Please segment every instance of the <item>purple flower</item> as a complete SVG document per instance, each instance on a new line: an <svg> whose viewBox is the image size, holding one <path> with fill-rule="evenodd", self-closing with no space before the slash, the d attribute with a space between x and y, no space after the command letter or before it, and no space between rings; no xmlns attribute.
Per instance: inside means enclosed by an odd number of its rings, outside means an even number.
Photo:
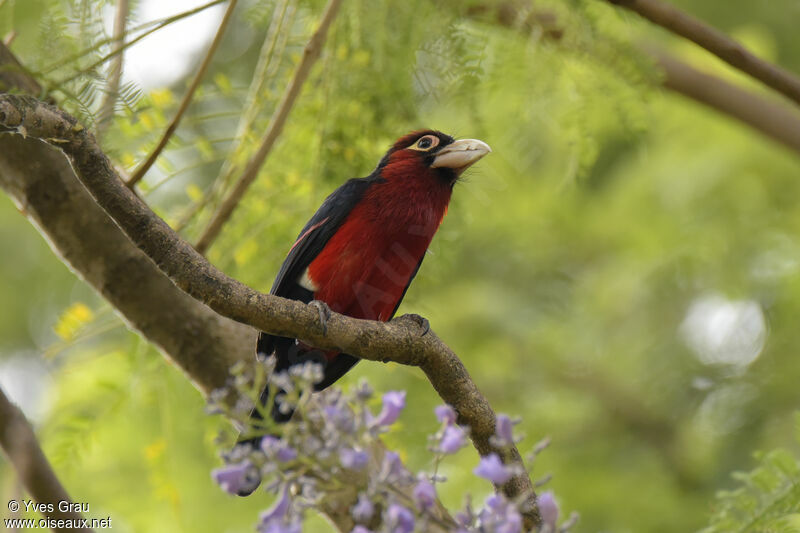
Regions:
<svg viewBox="0 0 800 533"><path fill-rule="evenodd" d="M496 513L501 511L504 507L506 501L503 496L498 495L493 493L488 496L485 503L486 509Z"/></svg>
<svg viewBox="0 0 800 533"><path fill-rule="evenodd" d="M408 474L397 453L392 451L387 451L384 455L381 468L381 474L385 479L388 484L397 483L408 478Z"/></svg>
<svg viewBox="0 0 800 533"><path fill-rule="evenodd" d="M441 422L447 423L448 425L453 424L456 420L456 413L452 407L448 405L444 404L435 407L434 412L438 421Z"/></svg>
<svg viewBox="0 0 800 533"><path fill-rule="evenodd" d="M537 502L542 520L544 524L548 524L553 531L555 529L559 513L559 508L552 492L553 491L545 491L539 495Z"/></svg>
<svg viewBox="0 0 800 533"><path fill-rule="evenodd" d="M523 524L521 514L512 506L508 506L505 516L501 520L494 531L497 533L521 533Z"/></svg>
<svg viewBox="0 0 800 533"><path fill-rule="evenodd" d="M413 532L415 523L414 516L410 510L398 504L391 504L387 511L385 519L392 533L409 533Z"/></svg>
<svg viewBox="0 0 800 533"><path fill-rule="evenodd" d="M456 425L450 425L444 429L439 445L439 449L442 453L449 454L455 453L465 445L465 433L463 429Z"/></svg>
<svg viewBox="0 0 800 533"><path fill-rule="evenodd" d="M341 409L333 405L324 406L324 411L326 419L330 423L336 428L342 432L347 433L353 433L355 429L355 421L351 411L347 408Z"/></svg>
<svg viewBox="0 0 800 533"><path fill-rule="evenodd" d="M356 504L351 509L351 515L356 522L366 522L372 518L374 511L374 506L365 493L362 492L359 496Z"/></svg>
<svg viewBox="0 0 800 533"><path fill-rule="evenodd" d="M291 503L288 492L288 488L284 486L279 500L274 504L272 508L262 513L260 517L260 523L258 527L259 532L264 533L288 533L301 532L297 523L291 524L287 523L286 516Z"/></svg>
<svg viewBox="0 0 800 533"><path fill-rule="evenodd" d="M212 477L217 484L225 491L231 494L250 493L257 487L260 482L260 476L258 471L248 459L241 462L224 466L213 470Z"/></svg>
<svg viewBox="0 0 800 533"><path fill-rule="evenodd" d="M372 533L372 531L365 527L361 525L357 525L352 529L351 533Z"/></svg>
<svg viewBox="0 0 800 533"><path fill-rule="evenodd" d="M388 426L394 423L397 419L405 406L406 391L389 391L382 396L383 404L382 409L377 418L373 421L373 425L378 426Z"/></svg>
<svg viewBox="0 0 800 533"><path fill-rule="evenodd" d="M288 462L293 460L297 458L297 452L293 448L286 446L288 447L283 447L279 449L276 455L277 459L281 462Z"/></svg>
<svg viewBox="0 0 800 533"><path fill-rule="evenodd" d="M433 506L436 500L436 494L435 487L425 477L421 476L413 490L413 497L419 508L423 510L427 510Z"/></svg>
<svg viewBox="0 0 800 533"><path fill-rule="evenodd" d="M261 450L269 457L274 457L281 462L288 462L297 458L297 451L288 446L280 439L271 435L266 435L261 442Z"/></svg>
<svg viewBox="0 0 800 533"><path fill-rule="evenodd" d="M516 507L503 496L494 493L487 498L484 509L480 513L480 521L484 529L498 533L522 533L522 518Z"/></svg>
<svg viewBox="0 0 800 533"><path fill-rule="evenodd" d="M496 436L499 446L510 446L513 442L513 424L510 418L507 415L501 414L497 416L496 423Z"/></svg>
<svg viewBox="0 0 800 533"><path fill-rule="evenodd" d="M493 453L481 458L479 465L473 470L474 474L490 481L496 484L503 484L511 478L512 474L510 469L504 465L496 453Z"/></svg>
<svg viewBox="0 0 800 533"><path fill-rule="evenodd" d="M340 450L339 455L341 465L346 469L360 471L367 465L369 458L368 454L364 451L352 449L352 448L345 447Z"/></svg>
<svg viewBox="0 0 800 533"><path fill-rule="evenodd" d="M323 408L326 418L329 420L335 419L341 416L341 410L334 405L328 405Z"/></svg>
<svg viewBox="0 0 800 533"><path fill-rule="evenodd" d="M473 517L470 512L465 512L461 511L456 513L455 518L456 522L461 528L465 529L471 525L473 521Z"/></svg>

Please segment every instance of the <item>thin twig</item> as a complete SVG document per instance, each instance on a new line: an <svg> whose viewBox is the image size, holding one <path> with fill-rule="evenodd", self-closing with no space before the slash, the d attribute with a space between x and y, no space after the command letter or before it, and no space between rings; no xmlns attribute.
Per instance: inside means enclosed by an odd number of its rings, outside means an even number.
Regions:
<svg viewBox="0 0 800 533"><path fill-rule="evenodd" d="M696 43L732 66L757 79L800 105L800 79L792 73L757 57L739 43L720 31L660 0L605 0L610 3L630 10L658 25L672 32Z"/></svg>
<svg viewBox="0 0 800 533"><path fill-rule="evenodd" d="M269 78L268 71L272 70L273 75L276 69L270 69L277 48L279 56L283 49L277 46L279 36L291 33L291 24L289 24L289 31L282 31L287 20L291 20L294 10L289 13L290 0L283 0L282 4L275 8L275 12L269 26L267 34L260 50L259 57L245 100L244 111L237 126L236 137L241 139L249 131L258 113L260 97Z"/></svg>
<svg viewBox="0 0 800 533"><path fill-rule="evenodd" d="M97 60L89 66L75 72L71 75L51 85L55 87L59 87L69 82L74 80L84 74L93 70L151 34L167 26L184 18L197 14L204 10L219 4L225 0L213 0L206 4L185 12L180 13L157 22L156 26L148 30L129 41L126 42L119 50L113 51ZM71 59L67 59L59 62L48 70L51 70L71 61ZM110 40L106 40L95 44L92 48L99 46L103 42L110 42ZM147 26L152 23L147 23L141 26Z"/></svg>
<svg viewBox="0 0 800 533"><path fill-rule="evenodd" d="M663 87L706 105L751 127L764 135L800 154L800 114L790 105L764 94L750 91L710 74L699 71L658 48L644 43L640 47L662 70L663 75L659 80ZM534 18L525 18L516 5L501 3L496 13L496 22L502 26L521 31L532 31L527 21L518 28L517 20L531 20L539 24L547 24L541 30L552 39L559 39L566 32L557 22L556 16L547 12L537 13ZM490 9L485 6L477 6L474 15L481 15Z"/></svg>
<svg viewBox="0 0 800 533"><path fill-rule="evenodd" d="M30 73L17 59L9 49L4 44L0 42L0 92L15 90L37 95L42 95L42 87Z"/></svg>
<svg viewBox="0 0 800 533"><path fill-rule="evenodd" d="M21 483L34 500L42 504L39 508L48 519L65 521L73 527L51 527L55 531L75 531L92 532L90 528L81 526L84 517L69 506L63 507L59 502L71 502L70 497L59 480L42 450L31 426L20 409L11 403L1 388L0 390L0 446L16 471ZM7 505L12 512L12 504L17 502L13 500Z"/></svg>
<svg viewBox="0 0 800 533"><path fill-rule="evenodd" d="M129 188L133 188L143 177L156 160L177 128L194 95L196 90L203 78L213 57L221 42L227 26L235 8L238 0L229 0L229 4L212 42L203 61L183 98L177 111L158 143L145 162L141 164L126 183Z"/></svg>
<svg viewBox="0 0 800 533"><path fill-rule="evenodd" d="M200 168L207 165L215 165L221 162L221 158L215 158L217 159L207 160L203 159L196 163L187 166L183 166L167 175L164 178L148 187L146 192L142 194L144 197L148 197L175 178L187 173L196 171Z"/></svg>
<svg viewBox="0 0 800 533"><path fill-rule="evenodd" d="M232 191L225 199L205 229L195 247L203 255L218 235L249 187L253 182L281 132L287 118L312 67L320 55L329 28L341 4L341 0L330 0L326 8L319 26L305 46L303 57L272 118L266 133L258 150L248 163L242 175Z"/></svg>
<svg viewBox="0 0 800 533"><path fill-rule="evenodd" d="M123 60L124 38L129 10L129 4L128 0L118 0L114 24L113 34L114 38L112 51L118 52L111 64L109 70L109 77L104 98L97 116L98 118L96 126L97 136L99 139L103 135L112 121L114 114L115 107L118 97L119 89L123 68Z"/></svg>
<svg viewBox="0 0 800 533"><path fill-rule="evenodd" d="M288 19L290 28L294 9L287 18L286 15L290 0L284 0L281 6L276 8L266 36L261 48L258 61L245 101L244 111L241 113L236 132L237 146L229 151L216 178L206 190L200 200L192 204L179 218L174 227L176 232L181 232L192 220L199 213L208 205L215 201L223 194L238 168L234 162L242 146L242 141L249 133L255 120L259 104L259 96L263 90L267 77L268 68L275 54L276 44L281 33L290 33L281 31Z"/></svg>
<svg viewBox="0 0 800 533"><path fill-rule="evenodd" d="M0 130L12 131L50 143L64 152L70 160L76 175L97 202L126 234L177 286L221 315L277 336L299 338L322 350L334 350L372 361L388 361L421 368L440 397L458 412L459 423L470 427L470 436L477 451L482 455L497 453L505 464L519 465L519 472L498 488L511 498L521 498L525 503L523 514L527 530L541 522L532 483L522 464L522 459L515 445L499 448L490 441L495 432L496 416L490 404L477 387L459 358L432 330L424 331L416 318L405 316L386 322L362 320L331 312L325 328L321 327L317 308L300 302L258 292L219 271L145 205L137 195L125 186L91 135L72 117L54 107L27 96L0 95Z"/></svg>
<svg viewBox="0 0 800 533"><path fill-rule="evenodd" d="M151 20L140 24L132 28L128 28L124 36L126 39L133 34L146 30L152 32L159 28L187 17L191 16L225 1L226 0L212 0L207 3L192 9L159 19ZM81 50L66 58L60 58L52 64L46 66L36 73L41 74L46 74L52 71L83 58L114 41L114 37L112 36L94 42L89 46ZM130 46L129 42L126 47Z"/></svg>
<svg viewBox="0 0 800 533"><path fill-rule="evenodd" d="M16 30L11 30L3 39L3 44L8 47L10 47L16 38L18 34Z"/></svg>

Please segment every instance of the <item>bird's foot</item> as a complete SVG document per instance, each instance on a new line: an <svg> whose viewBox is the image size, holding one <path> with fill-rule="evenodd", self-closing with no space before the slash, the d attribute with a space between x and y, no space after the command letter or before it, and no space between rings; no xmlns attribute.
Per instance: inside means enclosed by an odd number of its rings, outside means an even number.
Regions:
<svg viewBox="0 0 800 533"><path fill-rule="evenodd" d="M413 314L405 314L400 318L408 319L414 321L422 330L420 337L425 336L430 330L430 325L429 321L425 318L417 314L411 313Z"/></svg>
<svg viewBox="0 0 800 533"><path fill-rule="evenodd" d="M331 316L332 312L329 306L325 302L318 300L313 300L308 304L317 308L323 336L327 336L327 321Z"/></svg>

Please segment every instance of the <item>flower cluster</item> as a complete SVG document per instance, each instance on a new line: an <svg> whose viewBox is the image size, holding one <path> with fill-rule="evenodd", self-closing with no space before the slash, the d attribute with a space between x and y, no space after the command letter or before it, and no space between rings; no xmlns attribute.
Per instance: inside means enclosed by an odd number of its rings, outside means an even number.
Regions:
<svg viewBox="0 0 800 533"><path fill-rule="evenodd" d="M261 432L263 436L252 439L257 445L239 445L224 456L226 465L213 471L212 476L222 489L233 494L249 493L259 484L277 495L274 505L261 515L257 529L264 533L300 533L306 511L313 509L325 512L326 495L356 489L356 500L349 511L355 525L351 533L410 533L435 529L461 533L476 532L519 533L523 532L522 517L517 503L498 493L489 497L480 509L474 510L469 503L452 517L438 503L436 484L445 479L437 473L440 461L466 446L470 430L457 424L457 413L447 404L434 409L441 427L431 438L434 472L414 474L405 466L397 453L373 446L374 442L398 420L406 404L405 392L391 391L382 395L380 411L375 415L370 407L374 394L368 384L362 383L347 395L336 387L312 395L313 385L321 378L321 372L311 364L295 368L287 374L271 375L274 362L268 361L265 376L271 389L286 391L282 399L283 409L297 411L289 423L275 425L262 411L262 420L252 421L252 433ZM482 458L474 471L475 475L497 484L504 484L517 471L503 464L497 453ZM538 498L545 529L555 533L558 509L552 496L544 493ZM511 419L500 414L492 444L500 450L514 442ZM213 396L218 402L213 411L244 419L241 414L256 402L239 400L233 409L227 409L221 401L228 393L218 393ZM262 386L240 372L235 379L236 388L252 399ZM274 394L267 404L272 405Z"/></svg>

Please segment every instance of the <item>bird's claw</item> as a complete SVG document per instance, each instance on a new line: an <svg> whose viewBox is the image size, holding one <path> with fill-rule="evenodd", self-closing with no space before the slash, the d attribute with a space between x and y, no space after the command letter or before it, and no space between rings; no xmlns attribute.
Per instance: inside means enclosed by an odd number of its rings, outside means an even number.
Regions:
<svg viewBox="0 0 800 533"><path fill-rule="evenodd" d="M308 304L315 307L316 307L318 311L320 323L322 328L322 332L323 336L327 336L327 321L331 316L332 312L329 306L325 302L318 300L314 300Z"/></svg>
<svg viewBox="0 0 800 533"><path fill-rule="evenodd" d="M425 318L417 314L411 313L413 314L407 314L402 317L407 318L413 321L423 330L419 337L424 337L430 330L430 325L429 321Z"/></svg>

